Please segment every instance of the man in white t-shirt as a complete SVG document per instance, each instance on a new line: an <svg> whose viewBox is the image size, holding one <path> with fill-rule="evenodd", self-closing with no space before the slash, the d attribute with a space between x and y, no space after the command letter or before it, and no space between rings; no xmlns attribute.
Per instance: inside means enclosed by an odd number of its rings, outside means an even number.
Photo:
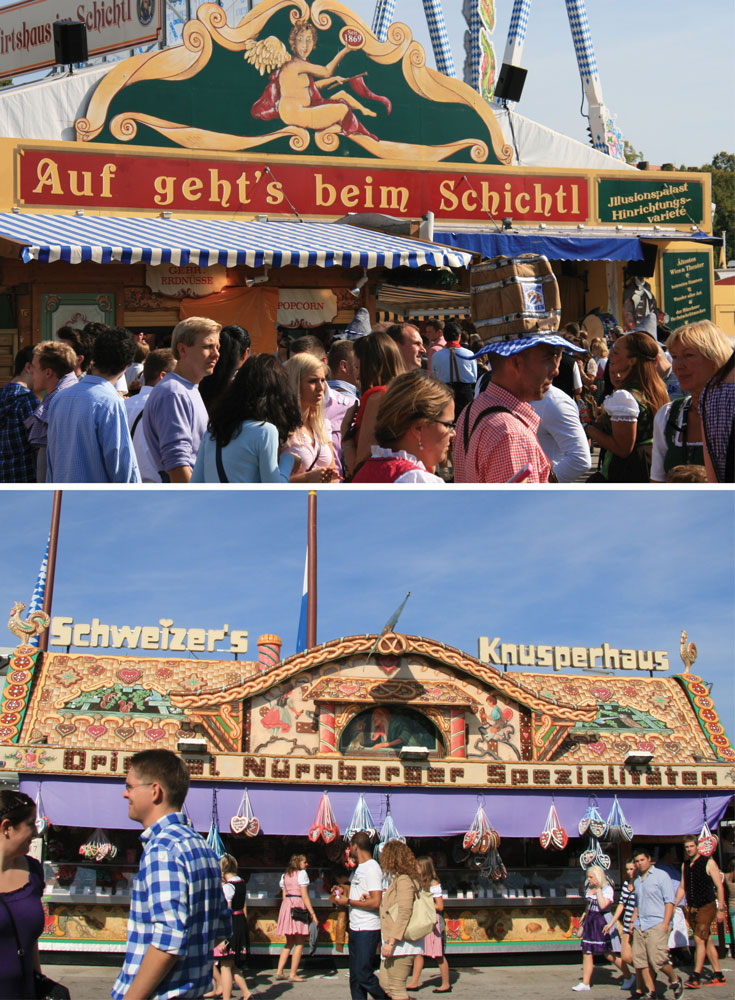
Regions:
<svg viewBox="0 0 735 1000"><path fill-rule="evenodd" d="M367 833L360 831L352 836L349 847L351 857L358 863L351 877L349 898L345 899L340 886L332 890L332 902L336 905L349 907L349 969L351 1000L365 1000L370 995L376 1000L390 1000L380 985L374 970L374 960L381 939L379 910L382 897L383 874L379 864L372 858L370 838Z"/></svg>

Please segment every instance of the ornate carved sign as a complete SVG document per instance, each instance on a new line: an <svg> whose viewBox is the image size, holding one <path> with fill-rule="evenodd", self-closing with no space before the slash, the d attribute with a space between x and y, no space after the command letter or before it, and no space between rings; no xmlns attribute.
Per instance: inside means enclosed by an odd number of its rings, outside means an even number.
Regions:
<svg viewBox="0 0 735 1000"><path fill-rule="evenodd" d="M126 142L234 152L264 148L273 153L310 151L319 156L357 156L412 163L445 161L508 164L512 156L489 105L471 87L427 67L425 54L405 24L392 24L385 42L380 42L361 19L338 0L262 0L235 26L229 26L219 5L204 2L184 28L182 46L138 55L115 65L100 83L89 104L86 117L75 122L77 137L85 141Z"/></svg>

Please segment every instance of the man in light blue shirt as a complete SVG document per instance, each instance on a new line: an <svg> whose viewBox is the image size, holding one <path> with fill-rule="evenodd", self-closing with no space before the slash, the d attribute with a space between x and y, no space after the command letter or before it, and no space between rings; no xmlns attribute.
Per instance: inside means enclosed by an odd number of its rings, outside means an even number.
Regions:
<svg viewBox="0 0 735 1000"><path fill-rule="evenodd" d="M570 483L589 473L591 468L591 459L589 442L584 432L577 403L563 391L552 384L542 399L529 401L532 407L542 420L537 432L538 441L552 464L558 482Z"/></svg>
<svg viewBox="0 0 735 1000"><path fill-rule="evenodd" d="M455 398L455 419L459 417L463 408L474 399L474 390L478 375L477 364L472 351L460 345L461 330L456 322L448 321L444 327L444 335L446 346L431 356L431 374L453 390Z"/></svg>
<svg viewBox="0 0 735 1000"><path fill-rule="evenodd" d="M677 977L669 958L668 941L675 905L675 895L670 877L667 873L656 869L647 850L638 848L632 856L639 873L634 883L636 906L633 940L633 962L636 972L641 972L648 993L643 996L647 999L656 997L655 983L650 969L662 971L668 977L673 997L678 998L683 994L683 984Z"/></svg>
<svg viewBox="0 0 735 1000"><path fill-rule="evenodd" d="M181 483L189 482L199 449L207 427L208 415L199 391L199 383L214 371L219 355L220 324L206 317L190 317L177 324L172 334L171 349L177 362L176 369L154 387L143 412L143 429L152 460L158 471L162 482Z"/></svg>
<svg viewBox="0 0 735 1000"><path fill-rule="evenodd" d="M49 409L47 467L46 482L65 483L138 483L140 477L122 400L114 385L131 361L135 352L135 341L129 331L122 329L108 329L97 335L92 356L93 373L61 393L53 400Z"/></svg>

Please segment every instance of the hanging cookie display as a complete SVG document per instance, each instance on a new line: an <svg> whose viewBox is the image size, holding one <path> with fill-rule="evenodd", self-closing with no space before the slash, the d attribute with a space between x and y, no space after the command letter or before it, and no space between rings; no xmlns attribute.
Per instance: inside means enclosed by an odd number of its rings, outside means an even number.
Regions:
<svg viewBox="0 0 735 1000"><path fill-rule="evenodd" d="M475 854L487 854L490 850L495 850L499 847L501 840L499 833L492 827L481 804L477 810L471 826L463 837L462 846Z"/></svg>
<svg viewBox="0 0 735 1000"><path fill-rule="evenodd" d="M237 813L230 820L230 828L233 834L253 837L257 836L260 831L260 823L255 815L249 798L249 794L246 787L243 793Z"/></svg>
<svg viewBox="0 0 735 1000"><path fill-rule="evenodd" d="M117 848L109 839L102 829L95 829L87 841L79 847L79 854L89 860L100 862L107 860L112 860L117 854Z"/></svg>
<svg viewBox="0 0 735 1000"><path fill-rule="evenodd" d="M404 843L406 838L401 835L398 830L392 817L390 810L390 796L386 793L386 816L381 828L379 835L379 840L373 852L375 858L379 859L381 853L384 846L389 840L398 840Z"/></svg>
<svg viewBox="0 0 735 1000"><path fill-rule="evenodd" d="M544 849L563 850L566 846L568 842L568 834L561 824L554 803L552 802L544 829L539 838L541 845Z"/></svg>
<svg viewBox="0 0 735 1000"><path fill-rule="evenodd" d="M599 842L596 837L590 837L588 849L581 853L579 861L580 865L585 871L594 865L600 866L605 870L609 870L611 863L610 857L604 853Z"/></svg>
<svg viewBox="0 0 735 1000"><path fill-rule="evenodd" d="M219 832L219 825L217 803L217 791L213 788L212 805L212 816L210 828L206 840L207 844L214 852L218 859L228 853Z"/></svg>
<svg viewBox="0 0 735 1000"><path fill-rule="evenodd" d="M41 797L41 785L39 782L36 798L36 823L35 821L36 831L38 836L43 836L47 830L50 824L49 817L45 815Z"/></svg>
<svg viewBox="0 0 735 1000"><path fill-rule="evenodd" d="M610 813L607 819L607 825L608 831L607 836L610 841L617 842L629 842L633 839L634 832L632 827L626 820L616 794L615 794Z"/></svg>
<svg viewBox="0 0 735 1000"><path fill-rule="evenodd" d="M710 857L716 849L719 842L718 836L712 833L705 819L699 835L698 842L698 852L703 857Z"/></svg>
<svg viewBox="0 0 735 1000"><path fill-rule="evenodd" d="M321 838L326 845L332 843L339 835L339 829L334 816L328 794L324 792L320 801L315 821L309 830L307 836L314 844Z"/></svg>
<svg viewBox="0 0 735 1000"><path fill-rule="evenodd" d="M378 834L375 823L365 800L364 794L360 794L358 801L349 824L345 831L344 836L345 841L349 842L354 834L358 832L365 832L372 839L378 838Z"/></svg>
<svg viewBox="0 0 735 1000"><path fill-rule="evenodd" d="M583 836L589 832L592 836L598 839L604 838L607 831L608 824L602 818L595 803L591 801L586 811L580 820L578 826L580 836Z"/></svg>

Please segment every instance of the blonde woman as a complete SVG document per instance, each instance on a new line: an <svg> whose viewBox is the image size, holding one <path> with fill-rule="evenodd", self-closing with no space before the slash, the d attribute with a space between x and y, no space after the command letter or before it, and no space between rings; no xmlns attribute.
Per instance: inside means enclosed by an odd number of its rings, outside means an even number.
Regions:
<svg viewBox="0 0 735 1000"><path fill-rule="evenodd" d="M442 890L432 859L427 856L417 858L417 863L421 878L422 889L431 892L436 910L436 923L434 928L424 939L424 954L415 956L413 960L413 969L411 980L407 985L407 990L418 990L420 977L424 966L424 958L435 958L441 975L441 987L433 989L432 993L447 993L452 991L449 975L449 965L444 953L446 944L445 925L443 914L444 906Z"/></svg>
<svg viewBox="0 0 735 1000"><path fill-rule="evenodd" d="M249 1000L251 995L241 971L241 964L247 949L247 929L245 912L246 904L246 884L237 874L237 860L231 855L223 855L220 859L223 892L232 916L232 936L215 947L214 956L216 960L214 972L215 990L203 995L207 997L220 997L224 1000L231 1000L234 981L242 992L244 1000Z"/></svg>
<svg viewBox="0 0 735 1000"><path fill-rule="evenodd" d="M299 459L298 469L291 474L290 482L334 482L340 478L336 468L331 439L331 429L325 418L326 368L320 360L308 353L300 353L290 358L285 367L290 382L299 401L303 425L289 437L285 450Z"/></svg>
<svg viewBox="0 0 735 1000"><path fill-rule="evenodd" d="M581 945L583 954L583 970L582 981L571 989L576 992L589 991L594 965L594 955L604 954L606 960L620 966L622 961L613 955L614 950L620 951L619 936L611 934L605 939L604 931L606 920L605 914L614 902L614 891L605 872L600 866L593 865L586 872L586 892L587 906L583 920Z"/></svg>
<svg viewBox="0 0 735 1000"><path fill-rule="evenodd" d="M699 408L700 397L707 383L726 362L732 352L731 340L713 323L707 320L681 326L668 339L666 346L672 358L673 371L685 395L666 404L657 413L654 419L651 482L666 482L668 473L677 465L696 465L704 467L704 438Z"/></svg>
<svg viewBox="0 0 735 1000"><path fill-rule="evenodd" d="M390 877L390 884L383 894L380 910L382 945L381 954L382 960L379 978L381 988L394 1000L408 1000L406 984L413 965L414 957L423 954L423 939L411 942L404 937L412 912L414 899L421 886L421 875L414 854L406 844L397 840L391 840L385 844L380 856L380 862L384 875Z"/></svg>
<svg viewBox="0 0 735 1000"><path fill-rule="evenodd" d="M276 978L297 982L305 981L298 974L298 969L309 930L309 923L293 910L306 910L312 923L317 921L308 893L309 880L306 870L308 863L306 857L302 854L292 855L286 870L280 881L282 896L276 931L278 936L285 936L286 942L279 956ZM290 955L290 975L286 976L285 968Z"/></svg>

